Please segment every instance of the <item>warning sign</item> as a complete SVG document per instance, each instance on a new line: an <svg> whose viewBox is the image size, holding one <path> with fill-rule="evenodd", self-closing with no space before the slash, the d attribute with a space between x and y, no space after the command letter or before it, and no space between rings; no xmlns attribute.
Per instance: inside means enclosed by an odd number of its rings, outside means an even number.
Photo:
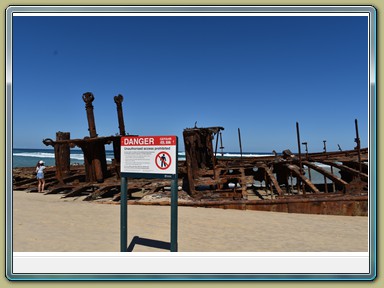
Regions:
<svg viewBox="0 0 384 288"><path fill-rule="evenodd" d="M121 138L121 173L148 174L176 174L177 160L177 136L125 136Z"/></svg>
<svg viewBox="0 0 384 288"><path fill-rule="evenodd" d="M168 152L162 151L160 153L159 152L155 158L156 164L159 169L164 170L170 169L168 168L171 167L172 159Z"/></svg>

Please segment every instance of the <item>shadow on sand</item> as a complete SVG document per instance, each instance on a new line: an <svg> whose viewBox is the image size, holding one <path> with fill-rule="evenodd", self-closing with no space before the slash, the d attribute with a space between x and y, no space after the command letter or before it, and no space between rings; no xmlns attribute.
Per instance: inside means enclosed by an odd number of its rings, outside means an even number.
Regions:
<svg viewBox="0 0 384 288"><path fill-rule="evenodd" d="M138 236L134 236L132 240L127 249L127 252L132 252L135 246L136 245L140 245L150 247L167 250L170 250L171 246L169 242L167 242L156 240L144 238L142 238Z"/></svg>

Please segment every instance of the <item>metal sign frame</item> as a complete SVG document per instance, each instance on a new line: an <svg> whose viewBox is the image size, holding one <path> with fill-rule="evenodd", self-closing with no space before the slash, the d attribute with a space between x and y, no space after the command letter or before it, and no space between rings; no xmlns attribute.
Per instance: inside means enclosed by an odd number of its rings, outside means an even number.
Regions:
<svg viewBox="0 0 384 288"><path fill-rule="evenodd" d="M178 221L177 223L178 215L178 136L152 136L155 137L171 137L175 140L174 144L170 145L166 143L161 146L175 146L175 153L174 157L175 173L148 173L144 172L140 173L136 172L122 171L123 167L121 167L121 182L120 217L120 252L127 252L128 245L127 241L128 235L128 198L127 194L128 188L128 177L133 178L148 178L171 179L171 216L170 223L171 221L170 242L170 252L178 252L178 241L177 237L178 233ZM151 136L123 136L122 139L133 137L153 137ZM121 159L123 159L123 152L121 155Z"/></svg>

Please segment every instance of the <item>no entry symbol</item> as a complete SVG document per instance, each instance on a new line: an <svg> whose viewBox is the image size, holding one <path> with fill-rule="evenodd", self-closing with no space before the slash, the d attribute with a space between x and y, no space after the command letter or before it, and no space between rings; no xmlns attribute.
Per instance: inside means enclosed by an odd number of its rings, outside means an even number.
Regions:
<svg viewBox="0 0 384 288"><path fill-rule="evenodd" d="M171 158L170 154L164 151L160 151L156 156L155 161L157 167L162 170L165 170L169 168L171 164L172 159Z"/></svg>

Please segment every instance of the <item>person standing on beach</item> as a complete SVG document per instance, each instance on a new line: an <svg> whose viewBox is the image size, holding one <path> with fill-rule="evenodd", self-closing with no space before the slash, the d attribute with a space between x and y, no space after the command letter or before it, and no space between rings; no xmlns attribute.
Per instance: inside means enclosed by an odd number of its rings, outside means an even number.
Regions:
<svg viewBox="0 0 384 288"><path fill-rule="evenodd" d="M36 168L37 177L38 183L38 193L43 192L44 192L45 181L44 176L44 170L46 167L44 165L44 161L40 160L37 165Z"/></svg>

